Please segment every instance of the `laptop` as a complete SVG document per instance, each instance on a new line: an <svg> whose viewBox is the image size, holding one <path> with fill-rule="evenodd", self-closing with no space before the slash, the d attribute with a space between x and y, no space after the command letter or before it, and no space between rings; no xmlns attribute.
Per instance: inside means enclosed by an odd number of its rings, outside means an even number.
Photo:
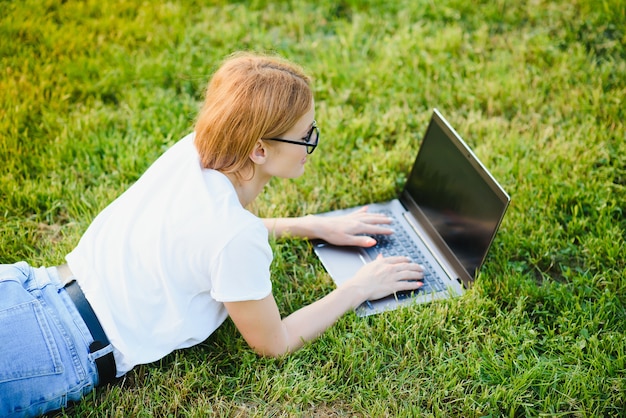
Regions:
<svg viewBox="0 0 626 418"><path fill-rule="evenodd" d="M358 316L366 316L396 309L401 306L460 296L472 285L484 261L509 204L510 197L438 110L434 110L409 176L400 195L391 201L368 204L368 211L385 213L394 220L390 227L395 231L391 236L374 236L379 243L373 248L338 247L319 240L313 242L314 251L337 286L350 278L365 264L375 259L380 252L385 256L404 255L425 267L424 285L417 291L399 292L378 300L366 301L355 310ZM323 213L317 216L345 215L358 207Z"/></svg>

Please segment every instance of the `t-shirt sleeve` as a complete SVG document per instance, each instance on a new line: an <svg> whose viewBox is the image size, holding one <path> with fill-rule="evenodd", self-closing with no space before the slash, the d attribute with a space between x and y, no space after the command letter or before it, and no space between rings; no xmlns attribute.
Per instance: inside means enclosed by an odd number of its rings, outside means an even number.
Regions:
<svg viewBox="0 0 626 418"><path fill-rule="evenodd" d="M260 222L252 228L246 228L230 240L214 261L211 276L212 285L211 296L219 302L230 302L262 299L270 294L272 290L270 275L270 265L272 261L272 252L268 240L268 232L264 225Z"/></svg>

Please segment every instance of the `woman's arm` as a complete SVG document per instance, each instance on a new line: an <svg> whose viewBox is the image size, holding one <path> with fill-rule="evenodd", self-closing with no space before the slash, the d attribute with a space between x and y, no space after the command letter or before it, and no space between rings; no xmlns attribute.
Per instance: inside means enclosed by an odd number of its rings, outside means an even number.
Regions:
<svg viewBox="0 0 626 418"><path fill-rule="evenodd" d="M259 301L227 302L225 306L232 320L248 344L259 354L264 356L277 357L297 350L306 342L316 338L332 325L347 311L354 308L366 300L380 298L401 290L415 290L423 284L415 281L423 278L423 268L404 257L394 257L384 258L380 257L373 262L366 265L352 278L324 297L282 319L272 294Z"/></svg>
<svg viewBox="0 0 626 418"><path fill-rule="evenodd" d="M256 301L232 302L225 303L226 308L232 320L250 347L260 355L268 357L277 357L298 350L306 342L314 339L320 335L329 327L355 303L356 298L339 289L335 290L316 302L301 309L282 319L274 298L271 294L262 300Z"/></svg>
<svg viewBox="0 0 626 418"><path fill-rule="evenodd" d="M392 230L385 226L392 222L389 218L381 214L367 212L367 206L350 214L342 216L327 217L310 215L296 218L268 218L262 220L270 232L277 237L296 237L312 239L322 239L332 244L337 245L370 247L377 243L374 239L364 235L391 234Z"/></svg>

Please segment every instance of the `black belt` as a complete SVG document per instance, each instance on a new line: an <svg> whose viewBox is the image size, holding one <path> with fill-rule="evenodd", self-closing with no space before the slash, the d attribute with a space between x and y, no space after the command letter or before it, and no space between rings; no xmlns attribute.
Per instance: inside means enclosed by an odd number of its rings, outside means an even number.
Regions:
<svg viewBox="0 0 626 418"><path fill-rule="evenodd" d="M72 300L92 335L94 342L89 346L90 353L94 353L110 345L110 343L99 322L96 315L76 281L72 281L65 286L65 289ZM95 360L99 378L99 385L102 385L115 382L116 378L116 367L113 353L111 352Z"/></svg>

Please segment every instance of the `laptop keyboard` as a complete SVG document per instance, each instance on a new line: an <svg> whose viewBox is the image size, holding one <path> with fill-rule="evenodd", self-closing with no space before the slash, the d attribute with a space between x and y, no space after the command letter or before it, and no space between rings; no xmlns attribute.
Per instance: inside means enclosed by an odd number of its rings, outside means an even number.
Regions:
<svg viewBox="0 0 626 418"><path fill-rule="evenodd" d="M385 257L394 256L405 256L410 258L413 262L421 264L424 268L424 273L423 286L419 288L418 292L432 293L442 291L446 289L443 281L415 243L408 235L404 229L400 226L398 221L392 213L388 211L377 211L390 218L392 222L390 226L395 232L390 235L373 235L372 237L377 240L377 245L366 249L369 256L373 259L380 253ZM414 291L402 291L396 293L397 299L404 299L411 296Z"/></svg>

